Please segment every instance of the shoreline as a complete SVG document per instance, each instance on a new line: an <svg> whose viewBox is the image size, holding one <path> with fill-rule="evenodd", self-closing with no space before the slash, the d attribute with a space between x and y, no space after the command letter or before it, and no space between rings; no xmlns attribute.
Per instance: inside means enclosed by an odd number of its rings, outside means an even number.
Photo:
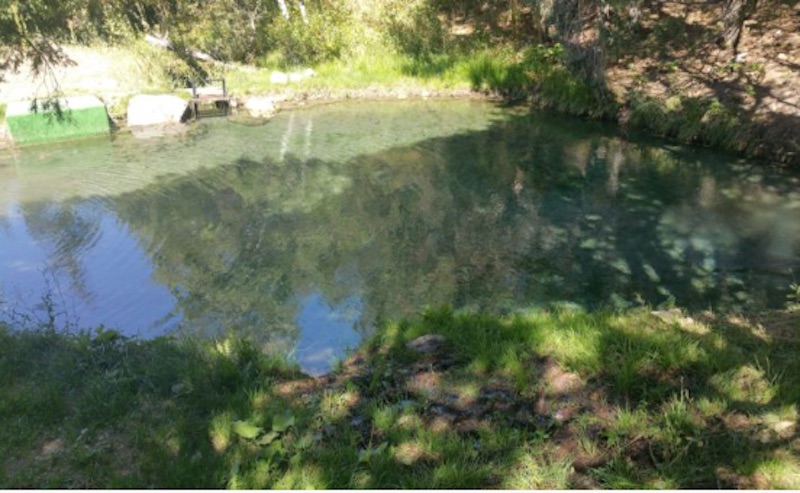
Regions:
<svg viewBox="0 0 800 493"><path fill-rule="evenodd" d="M365 88L340 88L290 87L240 95L232 94L232 110L247 113L243 103L248 99L271 100L275 110L267 116L254 118L267 120L279 112L345 102L394 101L430 101L463 100L487 101L516 106L526 106L532 110L546 111L558 115L592 121L606 121L614 124L618 133L623 136L634 132L646 137L662 139L686 147L730 152L740 157L757 161L763 165L783 167L800 167L800 155L792 146L797 147L792 129L757 121L739 120L733 108L723 108L722 129L709 124L707 116L701 114L700 131L688 138L680 134L684 127L697 124L697 112L671 111L669 102L653 98L637 102L628 97L623 103L617 103L614 110L599 117L591 115L591 107L568 111L559 107L558 102L548 101L541 93L532 92L521 98L511 100L495 91L474 89L463 87L444 89L421 86L372 85ZM112 134L133 132L124 119L110 113L111 106L107 104ZM20 148L13 143L5 121L0 126L0 150L5 151ZM664 127L660 121L668 117L670 126ZM711 100L699 103L715 104Z"/></svg>

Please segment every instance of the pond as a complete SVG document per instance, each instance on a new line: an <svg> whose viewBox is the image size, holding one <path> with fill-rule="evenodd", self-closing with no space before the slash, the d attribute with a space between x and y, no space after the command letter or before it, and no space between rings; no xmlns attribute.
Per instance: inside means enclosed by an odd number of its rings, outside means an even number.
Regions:
<svg viewBox="0 0 800 493"><path fill-rule="evenodd" d="M294 357L310 374L320 374L382 321L418 315L424 308L445 305L461 310L507 313L556 304L593 309L647 304L723 311L783 306L790 286L800 274L800 175L725 155L652 141L628 140L600 125L469 101L333 104L281 114L262 126L217 119L203 120L183 134L145 138L122 134L112 140L33 148L0 155L0 315L19 328L51 321L70 330L103 326L146 339L164 334L214 336L234 331L252 338L264 349Z"/></svg>

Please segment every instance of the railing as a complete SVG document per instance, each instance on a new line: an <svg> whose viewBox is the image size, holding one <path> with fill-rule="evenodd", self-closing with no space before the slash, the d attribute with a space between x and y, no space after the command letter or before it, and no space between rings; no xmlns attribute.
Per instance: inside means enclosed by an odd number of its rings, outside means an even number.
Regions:
<svg viewBox="0 0 800 493"><path fill-rule="evenodd" d="M198 88L213 86L213 83L217 82L221 82L222 89L222 93L221 97L227 98L228 96L225 78L212 78L210 79L201 79L199 84L193 79L189 81L191 86L193 99L198 99Z"/></svg>
<svg viewBox="0 0 800 493"><path fill-rule="evenodd" d="M208 79L202 79L198 80L190 79L189 82L192 92L192 98L191 107L194 120L199 117L199 105L201 101L214 102L217 109L224 107L224 114L227 116L230 110L230 100L227 89L225 78L210 78ZM215 93L207 94L202 94L200 90L204 88L215 88L214 83L221 83L222 94Z"/></svg>

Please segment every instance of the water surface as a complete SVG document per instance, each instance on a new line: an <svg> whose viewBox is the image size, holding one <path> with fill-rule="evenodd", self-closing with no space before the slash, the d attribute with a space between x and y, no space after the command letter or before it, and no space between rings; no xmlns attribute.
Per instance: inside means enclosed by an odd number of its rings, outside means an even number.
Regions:
<svg viewBox="0 0 800 493"><path fill-rule="evenodd" d="M244 125L221 120L205 120L184 134L143 139L124 134L112 140L31 149L0 156L0 300L4 318L29 323L52 318L72 328L105 326L145 338L167 333L215 336L232 330L253 337L265 350L294 355L310 373L321 373L381 320L417 315L425 306L450 305L458 309L505 313L551 303L568 303L589 309L646 303L729 310L782 306L800 264L800 176L720 154L648 142L630 142L597 125L500 108L477 102L407 102L334 105L282 114L265 125Z"/></svg>

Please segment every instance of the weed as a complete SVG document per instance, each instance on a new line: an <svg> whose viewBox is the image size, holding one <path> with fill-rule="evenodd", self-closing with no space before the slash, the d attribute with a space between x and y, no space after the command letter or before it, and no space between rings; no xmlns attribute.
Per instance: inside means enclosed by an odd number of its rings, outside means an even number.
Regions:
<svg viewBox="0 0 800 493"><path fill-rule="evenodd" d="M793 311L800 310L800 283L794 282L789 285L789 292L786 296L787 300L787 310Z"/></svg>
<svg viewBox="0 0 800 493"><path fill-rule="evenodd" d="M772 345L744 330L733 330L722 324L694 332L661 322L645 308L619 313L590 313L565 310L535 311L506 318L441 309L428 311L420 320L386 324L358 350L361 362L356 368L345 364L324 383L304 377L285 363L265 357L249 342L232 338L213 341L131 340L107 328L71 336L57 331L15 332L0 327L0 418L11 425L0 430L1 484L5 486L67 486L254 487L384 488L461 487L568 488L575 460L583 456L582 471L605 487L646 488L683 488L746 481L756 475L774 486L794 486L800 464L782 453L781 439L793 432L797 416L793 398L799 394L795 368L796 342ZM535 391L550 364L580 373L581 386L561 387L557 395ZM430 332L445 336L443 354L418 355L406 348L406 341ZM446 355L449 366L437 369L435 360ZM565 405L563 418L552 418ZM719 470L741 477L731 480Z"/></svg>

